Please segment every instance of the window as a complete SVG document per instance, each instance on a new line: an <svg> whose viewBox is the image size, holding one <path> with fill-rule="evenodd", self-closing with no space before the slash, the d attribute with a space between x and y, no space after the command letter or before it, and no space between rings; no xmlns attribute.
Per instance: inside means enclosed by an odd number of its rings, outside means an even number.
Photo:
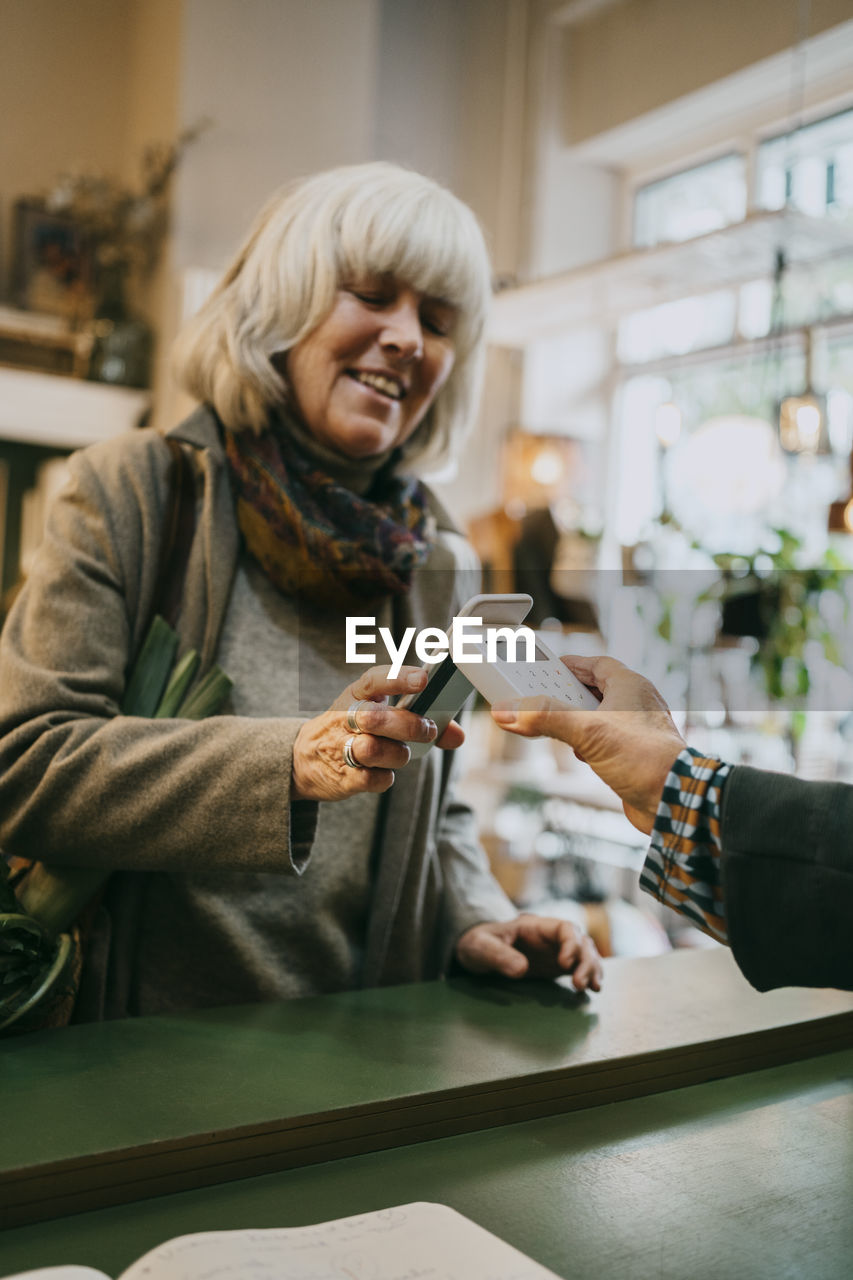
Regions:
<svg viewBox="0 0 853 1280"><path fill-rule="evenodd" d="M780 209L788 205L814 216L841 216L853 209L853 110L849 110L761 143L758 148L756 162L756 205L762 209Z"/></svg>
<svg viewBox="0 0 853 1280"><path fill-rule="evenodd" d="M747 354L725 354L683 366L671 362L663 372L633 375L623 383L617 414L619 437L619 487L616 504L618 541L629 546L645 538L663 506L665 473L672 471L672 458L665 458L659 439L661 406L675 404L681 412L681 447L707 422L727 415L772 421L778 399L803 385L806 363L802 349ZM742 517L721 507L718 520L694 501L695 494L670 490L666 500L692 536L713 552L732 549L732 538L747 546L765 522L750 511ZM731 464L731 484L743 484L743 478ZM772 513L779 523L786 523L783 508ZM720 464L725 470L727 458L719 457ZM697 493L701 488L701 477L697 478ZM684 488L683 476L677 484Z"/></svg>
<svg viewBox="0 0 853 1280"><path fill-rule="evenodd" d="M791 468L783 490L761 510L742 515L703 513L703 527L689 530L711 551L758 536L758 523L815 523L814 512L837 496L832 487L847 484L847 459L853 439L853 328L838 317L853 317L853 252L785 270L778 295L772 278L757 279L734 288L691 296L624 316L618 327L617 357L624 369L616 409L618 452L615 506L618 541L627 545L645 538L664 505L688 526L695 511L667 489L676 480L674 464L679 450L707 421L729 415L775 422L780 399L803 390L806 381L805 330L816 334L814 381L827 396L829 439L835 458L816 468ZM814 216L849 216L853 208L853 109L758 144L756 155L756 198L759 208L770 210L792 205ZM747 193L745 157L730 154L640 187L634 198L635 245L643 246L682 241L745 218ZM680 425L680 446L664 450L661 414L675 415ZM769 338L770 342L745 351L739 343Z"/></svg>
<svg viewBox="0 0 853 1280"><path fill-rule="evenodd" d="M656 181L638 190L635 196L633 240L635 247L648 247L669 242L678 242L698 236L742 220L747 212L747 189L745 157L739 154L730 154Z"/></svg>
<svg viewBox="0 0 853 1280"><path fill-rule="evenodd" d="M626 364L639 364L671 355L681 355L730 342L734 335L737 299L733 290L725 290L702 296L689 297L631 314L619 323L617 341L618 358Z"/></svg>

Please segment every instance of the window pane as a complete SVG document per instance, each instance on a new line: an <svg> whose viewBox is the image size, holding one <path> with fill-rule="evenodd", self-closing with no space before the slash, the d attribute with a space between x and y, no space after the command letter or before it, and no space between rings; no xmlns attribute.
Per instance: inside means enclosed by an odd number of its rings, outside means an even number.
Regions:
<svg viewBox="0 0 853 1280"><path fill-rule="evenodd" d="M812 215L841 214L853 208L853 109L761 143L757 151L756 186L758 208L779 209L786 205L786 195L792 206Z"/></svg>
<svg viewBox="0 0 853 1280"><path fill-rule="evenodd" d="M743 219L746 215L746 173L744 156L731 154L647 185L636 192L634 207L634 243L636 247L647 247L668 242L678 242L699 236Z"/></svg>
<svg viewBox="0 0 853 1280"><path fill-rule="evenodd" d="M752 339L762 337L769 333L771 327L773 294L773 283L769 280L755 280L744 285L739 289L738 330L743 338Z"/></svg>
<svg viewBox="0 0 853 1280"><path fill-rule="evenodd" d="M752 419L774 424L779 398L803 386L805 375L804 352L773 350L750 355L734 355L667 371L666 377L642 374L628 379L620 390L617 415L619 445L617 471L616 535L623 544L634 543L647 536L652 521L661 510L665 482L668 506L687 533L710 551L756 548L769 527L807 527L821 503L828 504L835 492L815 494L813 484L836 485L831 475L825 478L819 468L802 468L780 489L784 469L781 452L777 448L772 476L766 466L751 462L746 446L751 442L763 448ZM717 471L704 458L693 488L682 464L695 450L689 443L711 421L729 417L744 422L744 448L721 445L718 455L711 454ZM670 403L680 408L682 428L679 439L671 449L661 449L656 433L662 405ZM709 492L730 482L734 507L707 507L702 500L703 486ZM845 407L839 400L836 409L838 433L844 430L841 420ZM805 477L813 486L800 493L797 484ZM774 427L767 425L765 435L775 439ZM837 363L843 367L844 355L838 354ZM849 372L853 386L853 355Z"/></svg>
<svg viewBox="0 0 853 1280"><path fill-rule="evenodd" d="M772 350L745 355L735 355L686 368L671 370L668 374L672 399L682 410L684 429L687 433L708 419L729 414L761 417L771 421L775 420L775 407L783 397L801 389L805 379L805 357L802 350Z"/></svg>
<svg viewBox="0 0 853 1280"><path fill-rule="evenodd" d="M642 363L670 355L682 355L694 351L728 343L734 336L737 297L734 291L720 291L712 294L691 297L634 313L619 323L617 344L618 356L623 363Z"/></svg>
<svg viewBox="0 0 853 1280"><path fill-rule="evenodd" d="M778 330L813 325L834 316L853 314L853 255L844 254L805 266L790 268L783 277L780 300L774 304L774 284L768 280L750 282L739 289L738 332L745 338L758 338L770 333L772 327Z"/></svg>
<svg viewBox="0 0 853 1280"><path fill-rule="evenodd" d="M842 416L846 427L851 404L853 404L853 337L849 333L842 335L829 335L826 340L825 365L823 369L823 375L827 387L840 394L837 403L838 422L840 427ZM848 424L853 428L853 421Z"/></svg>
<svg viewBox="0 0 853 1280"><path fill-rule="evenodd" d="M634 545L648 532L649 526L659 510L661 501L659 465L659 447L655 432L656 413L660 405L670 399L670 385L665 378L640 376L629 379L621 388L617 413L619 440L615 511L616 535L622 545Z"/></svg>

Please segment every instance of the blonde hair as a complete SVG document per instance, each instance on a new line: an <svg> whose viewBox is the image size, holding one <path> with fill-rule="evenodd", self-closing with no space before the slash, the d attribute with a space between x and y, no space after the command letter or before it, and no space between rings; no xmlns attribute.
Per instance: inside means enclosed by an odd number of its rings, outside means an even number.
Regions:
<svg viewBox="0 0 853 1280"><path fill-rule="evenodd" d="M315 329L330 311L341 283L389 273L418 291L444 299L458 310L454 336L455 362L449 378L406 447L406 461L442 462L475 413L482 374L485 324L490 294L490 265L482 233L473 212L455 196L426 177L387 162L376 162L337 168L291 183L275 193L259 214L242 248L209 299L178 337L174 353L175 369L183 387L196 399L211 404L229 430L264 429L272 407L287 398L286 380L272 367L271 355L289 350Z"/></svg>

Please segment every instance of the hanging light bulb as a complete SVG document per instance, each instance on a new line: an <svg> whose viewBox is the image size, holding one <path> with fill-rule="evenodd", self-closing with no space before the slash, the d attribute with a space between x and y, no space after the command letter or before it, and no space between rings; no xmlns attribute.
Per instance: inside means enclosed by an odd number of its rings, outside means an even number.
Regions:
<svg viewBox="0 0 853 1280"><path fill-rule="evenodd" d="M827 421L826 397L815 392L812 381L812 351L813 345L812 330L806 332L806 352L805 389L801 394L784 397L779 406L779 432L781 447L789 454L809 455L828 454L830 449Z"/></svg>
<svg viewBox="0 0 853 1280"><path fill-rule="evenodd" d="M843 518L845 528L847 532L853 533L853 498L851 498L844 507Z"/></svg>
<svg viewBox="0 0 853 1280"><path fill-rule="evenodd" d="M828 532L833 533L853 533L853 451L850 453L850 477L848 485L848 492L851 496L835 501L830 504L828 519Z"/></svg>
<svg viewBox="0 0 853 1280"><path fill-rule="evenodd" d="M831 503L829 512L828 527L829 532L853 534L853 497L846 500L842 500Z"/></svg>
<svg viewBox="0 0 853 1280"><path fill-rule="evenodd" d="M565 470L564 459L556 449L546 446L539 450L532 461L530 469L531 477L539 484L547 487L556 485L562 478Z"/></svg>

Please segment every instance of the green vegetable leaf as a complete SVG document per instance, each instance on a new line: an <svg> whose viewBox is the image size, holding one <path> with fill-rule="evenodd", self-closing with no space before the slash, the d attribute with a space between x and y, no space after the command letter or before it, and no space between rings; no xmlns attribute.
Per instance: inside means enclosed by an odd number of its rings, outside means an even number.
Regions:
<svg viewBox="0 0 853 1280"><path fill-rule="evenodd" d="M179 708L184 700L200 664L200 658L196 650L189 650L175 667L164 694L155 712L155 718L170 718L176 716Z"/></svg>
<svg viewBox="0 0 853 1280"><path fill-rule="evenodd" d="M121 708L123 714L136 716L153 717L161 700L174 660L178 644L178 638L175 632L160 615L156 615L152 622L127 686Z"/></svg>
<svg viewBox="0 0 853 1280"><path fill-rule="evenodd" d="M217 714L227 698L233 685L232 681L220 667L214 666L191 692L182 704L176 714L178 718L199 720Z"/></svg>

